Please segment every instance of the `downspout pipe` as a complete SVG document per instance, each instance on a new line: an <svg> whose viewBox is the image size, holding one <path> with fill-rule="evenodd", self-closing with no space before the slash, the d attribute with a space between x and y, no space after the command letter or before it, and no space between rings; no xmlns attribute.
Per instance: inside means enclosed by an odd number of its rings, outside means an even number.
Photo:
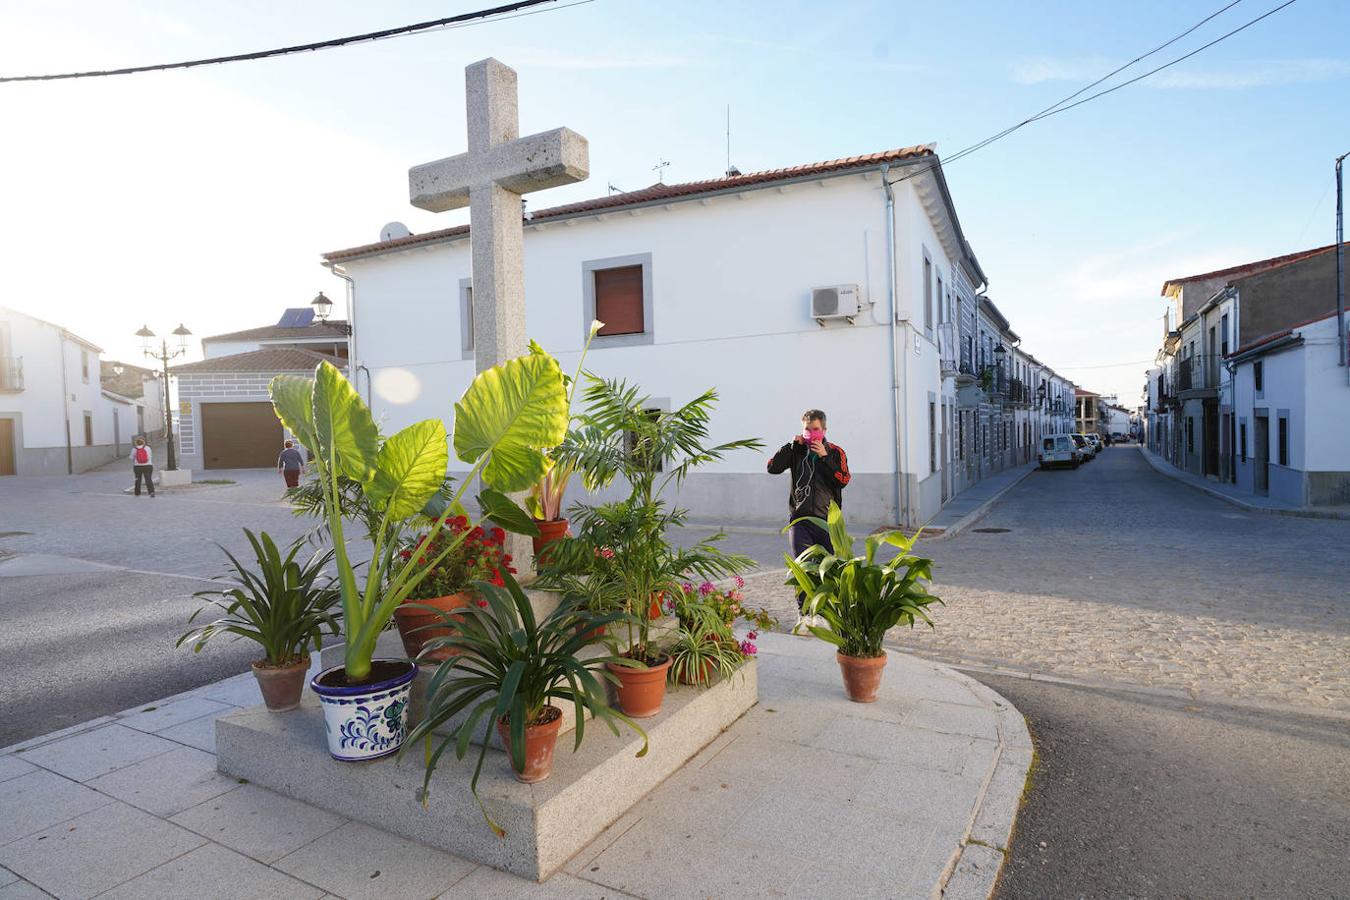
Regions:
<svg viewBox="0 0 1350 900"><path fill-rule="evenodd" d="M1345 320L1343 222L1343 162L1349 154L1343 154L1335 159L1336 194L1337 198L1336 209L1336 263L1337 309L1339 366L1347 366L1347 352Z"/></svg>
<svg viewBox="0 0 1350 900"><path fill-rule="evenodd" d="M68 475L73 475L73 455L69 408L70 402L70 397L67 380L66 347L66 338L64 330L58 330L58 338L60 351L61 367L62 400L66 450L67 470Z"/></svg>
<svg viewBox="0 0 1350 900"><path fill-rule="evenodd" d="M356 300L356 285L354 279L343 271L334 262L324 260L323 265L335 276L347 282L346 301L346 319L348 327L349 358L348 363L354 380L358 371L365 371L367 384L367 406L371 408L372 400L372 389L369 369L359 363L356 351L357 343L354 328L354 323Z"/></svg>
<svg viewBox="0 0 1350 900"><path fill-rule="evenodd" d="M885 198L885 223L887 266L887 279L892 385L893 468L894 472L893 497L896 507L898 525L909 525L908 493L904 472L907 468L907 451L902 455L902 440L907 431L907 406L902 405L900 372L901 366L899 339L900 318L898 308L894 216L894 196L891 182L888 180L889 164L881 164L880 176ZM902 421L905 427L902 433Z"/></svg>

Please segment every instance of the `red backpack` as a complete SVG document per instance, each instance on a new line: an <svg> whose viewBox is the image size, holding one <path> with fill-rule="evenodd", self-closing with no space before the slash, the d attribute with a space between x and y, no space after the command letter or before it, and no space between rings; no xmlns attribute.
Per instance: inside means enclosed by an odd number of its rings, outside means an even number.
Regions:
<svg viewBox="0 0 1350 900"><path fill-rule="evenodd" d="M135 448L134 456L136 464L147 464L149 460L149 454L147 448L144 446L140 446Z"/></svg>

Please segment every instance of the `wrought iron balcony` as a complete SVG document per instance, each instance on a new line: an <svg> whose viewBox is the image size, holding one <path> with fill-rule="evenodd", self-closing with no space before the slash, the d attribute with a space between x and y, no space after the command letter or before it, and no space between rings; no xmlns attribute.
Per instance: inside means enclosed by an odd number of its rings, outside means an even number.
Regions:
<svg viewBox="0 0 1350 900"><path fill-rule="evenodd" d="M17 392L24 390L23 364L22 357L16 357L12 358L0 357L0 391Z"/></svg>
<svg viewBox="0 0 1350 900"><path fill-rule="evenodd" d="M945 322L938 325L937 333L941 372L942 376L949 376L956 375L959 371L957 355L957 344L956 325L952 322Z"/></svg>

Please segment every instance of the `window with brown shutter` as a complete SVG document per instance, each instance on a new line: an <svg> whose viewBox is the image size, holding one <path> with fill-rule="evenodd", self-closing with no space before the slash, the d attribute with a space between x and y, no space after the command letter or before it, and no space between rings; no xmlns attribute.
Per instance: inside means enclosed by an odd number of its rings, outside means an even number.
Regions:
<svg viewBox="0 0 1350 900"><path fill-rule="evenodd" d="M595 305L595 318L606 324L598 332L599 336L633 334L641 334L645 331L643 287L643 267L639 265L593 270Z"/></svg>

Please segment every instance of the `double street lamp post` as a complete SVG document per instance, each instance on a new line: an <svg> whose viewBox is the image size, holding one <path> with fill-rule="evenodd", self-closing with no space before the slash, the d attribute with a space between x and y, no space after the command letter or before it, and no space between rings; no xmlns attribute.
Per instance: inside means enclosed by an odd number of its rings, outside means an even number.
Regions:
<svg viewBox="0 0 1350 900"><path fill-rule="evenodd" d="M141 340L141 345L144 355L161 363L164 392L164 410L167 453L167 471L177 471L177 463L172 424L172 411L170 393L170 377L168 365L171 360L187 353L187 338L192 334L182 323L171 333L176 339L176 347L171 350L167 338L160 338L160 348L154 348L153 343L156 336L146 325L135 333Z"/></svg>

